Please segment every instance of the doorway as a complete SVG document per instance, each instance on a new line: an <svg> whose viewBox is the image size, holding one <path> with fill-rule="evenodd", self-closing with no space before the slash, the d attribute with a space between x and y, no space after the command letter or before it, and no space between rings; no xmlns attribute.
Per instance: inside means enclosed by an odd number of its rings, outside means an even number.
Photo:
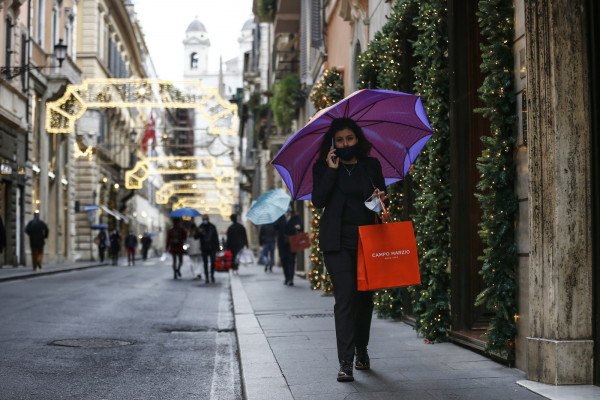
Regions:
<svg viewBox="0 0 600 400"><path fill-rule="evenodd" d="M449 4L449 63L451 79L450 86L450 139L451 209L450 214L452 230L451 237L451 293L452 323L451 340L478 350L483 350L486 342L482 337L488 327L490 316L484 306L475 306L476 297L486 287L480 274L481 262L477 259L483 252L483 243L478 233L482 213L479 203L474 195L479 176L476 166L477 158L481 155L483 144L480 138L489 131L489 122L473 110L483 105L477 91L485 77L480 70L481 58L479 47L483 39L479 31L479 26L476 14L478 1L474 0L463 1L451 0Z"/></svg>

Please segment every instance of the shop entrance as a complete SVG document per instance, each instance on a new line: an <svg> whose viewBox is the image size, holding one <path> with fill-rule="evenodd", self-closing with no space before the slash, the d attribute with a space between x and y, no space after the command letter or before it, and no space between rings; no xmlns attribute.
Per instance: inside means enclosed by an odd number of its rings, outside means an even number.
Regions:
<svg viewBox="0 0 600 400"><path fill-rule="evenodd" d="M456 0L449 2L449 58L451 77L450 91L451 117L450 138L451 166L451 224L452 228L451 273L452 340L482 351L486 343L483 335L488 327L489 316L484 306L475 306L476 297L485 287L482 278L479 274L481 263L478 258L483 252L483 244L478 232L482 214L480 205L474 195L479 176L476 165L481 154L483 145L480 138L489 132L489 123L473 109L483 106L477 92L485 77L480 71L481 59L479 45L482 40L476 14L478 1L470 0L465 2Z"/></svg>

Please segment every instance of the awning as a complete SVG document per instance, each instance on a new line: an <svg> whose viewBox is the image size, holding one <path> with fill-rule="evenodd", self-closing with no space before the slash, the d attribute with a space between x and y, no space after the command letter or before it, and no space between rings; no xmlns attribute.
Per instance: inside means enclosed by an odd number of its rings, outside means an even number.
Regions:
<svg viewBox="0 0 600 400"><path fill-rule="evenodd" d="M115 210L112 210L107 207L103 205L100 205L100 207L103 211L112 216L118 220L122 220L126 222L127 224L129 221L129 220L126 216L119 212Z"/></svg>

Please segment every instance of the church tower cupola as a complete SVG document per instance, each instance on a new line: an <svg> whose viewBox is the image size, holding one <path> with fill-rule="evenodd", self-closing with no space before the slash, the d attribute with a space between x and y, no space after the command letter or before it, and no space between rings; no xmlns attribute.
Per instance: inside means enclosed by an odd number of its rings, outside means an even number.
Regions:
<svg viewBox="0 0 600 400"><path fill-rule="evenodd" d="M208 33L203 23L196 17L188 26L185 33L184 48L184 79L191 79L198 78L198 75L206 74L208 67L208 52L210 45Z"/></svg>

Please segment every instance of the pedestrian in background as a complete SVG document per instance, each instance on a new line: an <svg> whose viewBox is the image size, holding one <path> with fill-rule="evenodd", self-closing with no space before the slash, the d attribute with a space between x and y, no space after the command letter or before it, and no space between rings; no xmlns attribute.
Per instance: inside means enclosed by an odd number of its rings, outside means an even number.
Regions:
<svg viewBox="0 0 600 400"><path fill-rule="evenodd" d="M192 272L195 278L193 279L201 279L201 274L195 272L195 267L200 265L200 260L202 254L200 248L200 242L197 236L197 226L192 222L189 229L188 234L189 238L187 242L189 246L187 250L187 253L190 258L191 264L190 264Z"/></svg>
<svg viewBox="0 0 600 400"><path fill-rule="evenodd" d="M112 260L112 265L118 265L118 259L121 247L121 243L122 239L121 236L115 228L111 234L109 239L110 241L110 253Z"/></svg>
<svg viewBox="0 0 600 400"><path fill-rule="evenodd" d="M232 252L232 257L233 261L232 268L234 274L238 274L238 268L239 266L236 260L237 253L244 247L248 246L247 234L244 226L237 222L237 214L234 213L229 217L232 222L227 231L227 249Z"/></svg>
<svg viewBox="0 0 600 400"><path fill-rule="evenodd" d="M290 213L291 215L285 226L285 238L283 247L284 253L283 259L284 285L293 286L293 282L295 274L295 267L296 253L291 251L289 237L302 231L303 227L299 216L295 208L291 208Z"/></svg>
<svg viewBox="0 0 600 400"><path fill-rule="evenodd" d="M142 254L143 260L146 260L148 256L148 253L152 243L152 240L150 236L145 231L141 240L142 250Z"/></svg>
<svg viewBox="0 0 600 400"><path fill-rule="evenodd" d="M182 276L180 270L183 261L184 245L187 238L187 232L181 225L181 220L178 218L173 218L173 226L167 233L166 246L168 250L172 255L173 262L172 266L175 280Z"/></svg>
<svg viewBox="0 0 600 400"><path fill-rule="evenodd" d="M324 208L320 223L320 247L323 252L325 265L333 283L335 300L334 310L338 356L340 367L337 378L340 382L353 381L353 362L356 354L355 368L362 370L370 368L370 360L367 352L373 308L373 292L357 290L357 270L358 226L373 224L377 214L366 207L365 201L380 195L382 200L386 200L384 179L380 163L377 159L368 156L372 146L358 125L350 118L340 118L332 121L328 132L324 135L319 154L312 171L313 180L312 203L317 208Z"/></svg>
<svg viewBox="0 0 600 400"><path fill-rule="evenodd" d="M138 240L136 235L134 234L132 230L129 230L128 234L125 239L125 245L127 253L128 261L128 266L131 265L135 265L135 256L136 248L138 244Z"/></svg>
<svg viewBox="0 0 600 400"><path fill-rule="evenodd" d="M39 218L39 213L36 212L33 219L25 226L25 233L29 236L33 270L35 271L42 268L42 263L45 241L48 236L49 232L47 225Z"/></svg>
<svg viewBox="0 0 600 400"><path fill-rule="evenodd" d="M219 249L219 239L217 230L214 224L210 223L208 215L202 215L202 223L198 228L196 233L200 240L205 276L205 282L209 284L209 265L210 267L210 280L214 283L215 281L214 276L216 260L216 254Z"/></svg>
<svg viewBox="0 0 600 400"><path fill-rule="evenodd" d="M259 243L262 247L262 251L261 260L265 266L264 271L267 272L267 271L272 272L273 267L274 263L274 256L275 244L277 233L275 222L270 224L266 224L261 226L259 233Z"/></svg>
<svg viewBox="0 0 600 400"><path fill-rule="evenodd" d="M98 253L100 262L103 262L105 257L105 251L110 242L108 239L108 235L104 229L101 229L97 236L95 241L97 245L98 249Z"/></svg>
<svg viewBox="0 0 600 400"><path fill-rule="evenodd" d="M277 232L276 241L281 266L283 267L285 265L284 261L286 250L286 239L287 237L285 233L287 222L286 216L284 213L275 223L275 228Z"/></svg>

